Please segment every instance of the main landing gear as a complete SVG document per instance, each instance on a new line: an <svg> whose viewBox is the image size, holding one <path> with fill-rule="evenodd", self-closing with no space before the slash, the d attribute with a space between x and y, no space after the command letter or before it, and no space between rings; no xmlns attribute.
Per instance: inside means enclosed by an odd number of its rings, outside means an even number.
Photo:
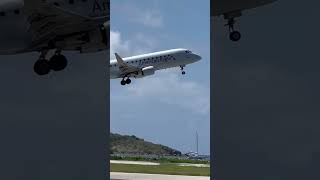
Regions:
<svg viewBox="0 0 320 180"><path fill-rule="evenodd" d="M234 30L234 26L235 22L234 18L230 18L229 20L228 18L228 23L224 26L228 26L229 28L229 34L230 32L229 36L230 40L235 41L239 41L241 38L241 33L238 31Z"/></svg>
<svg viewBox="0 0 320 180"><path fill-rule="evenodd" d="M121 82L121 86L122 85L130 84L131 82L131 81L128 76L127 78L125 77L121 80L120 84ZM125 80L125 78L126 78L126 79Z"/></svg>
<svg viewBox="0 0 320 180"><path fill-rule="evenodd" d="M186 71L185 73L184 68L186 66L181 65L180 68L180 69L182 72L181 71L182 75L185 75Z"/></svg>
<svg viewBox="0 0 320 180"><path fill-rule="evenodd" d="M49 61L46 58L46 56L48 52L48 50L43 50L40 55L39 60L36 61L34 65L34 72L39 75L45 75L49 73L50 71L51 70L56 71L60 71L66 68L67 64L67 60L66 57L61 54L61 50L57 50L53 56L51 57Z"/></svg>

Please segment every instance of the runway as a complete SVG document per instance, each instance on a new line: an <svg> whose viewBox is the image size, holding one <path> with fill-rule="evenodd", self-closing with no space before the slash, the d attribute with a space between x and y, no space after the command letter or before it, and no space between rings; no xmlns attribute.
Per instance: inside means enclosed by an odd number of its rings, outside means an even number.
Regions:
<svg viewBox="0 0 320 180"><path fill-rule="evenodd" d="M118 160L110 160L110 163L113 164L125 164L140 165L149 165L147 166L154 165L160 165L160 163L149 162L143 161L134 161Z"/></svg>
<svg viewBox="0 0 320 180"><path fill-rule="evenodd" d="M130 173L114 172L110 172L110 174L111 180L162 180L166 179L175 180L209 180L210 178L211 177L205 176L189 176L171 175L153 174L132 173Z"/></svg>

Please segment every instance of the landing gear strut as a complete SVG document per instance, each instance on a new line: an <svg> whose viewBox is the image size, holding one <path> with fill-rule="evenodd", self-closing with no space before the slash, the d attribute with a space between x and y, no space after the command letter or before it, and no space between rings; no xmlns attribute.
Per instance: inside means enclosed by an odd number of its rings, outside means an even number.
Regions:
<svg viewBox="0 0 320 180"><path fill-rule="evenodd" d="M67 64L67 60L66 57L61 54L61 50L57 50L53 56L51 57L49 61L46 58L48 51L47 49L41 51L41 56L40 54L39 60L36 61L34 65L34 72L39 75L45 75L49 73L51 71L49 70L60 71L66 68Z"/></svg>
<svg viewBox="0 0 320 180"><path fill-rule="evenodd" d="M241 33L238 31L234 30L234 26L235 22L234 18L230 18L229 20L228 18L228 23L224 26L228 26L229 28L229 34L230 32L229 36L230 40L235 41L239 41L241 38Z"/></svg>
<svg viewBox="0 0 320 180"><path fill-rule="evenodd" d="M48 50L43 50L40 55L39 60L36 61L33 68L34 68L35 73L37 73L39 75L45 75L49 73L50 71L50 66L49 62L45 59L45 57L48 52Z"/></svg>
<svg viewBox="0 0 320 180"><path fill-rule="evenodd" d="M182 72L181 71L182 75L185 75L186 72L184 70L184 65L183 67L181 64L180 69Z"/></svg>

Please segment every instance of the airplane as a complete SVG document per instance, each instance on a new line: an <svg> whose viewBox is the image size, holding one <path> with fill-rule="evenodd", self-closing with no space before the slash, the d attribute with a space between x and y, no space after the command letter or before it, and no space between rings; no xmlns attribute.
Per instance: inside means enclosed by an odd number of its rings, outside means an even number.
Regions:
<svg viewBox="0 0 320 180"><path fill-rule="evenodd" d="M199 156L198 152L195 152L191 151L185 154L185 156L187 156L189 158L195 158Z"/></svg>
<svg viewBox="0 0 320 180"><path fill-rule="evenodd" d="M12 55L33 52L40 52L39 58L34 64L33 68L36 74L41 75L47 75L51 70L56 71L60 71L66 68L67 64L67 58L61 53L64 51L75 51L81 53L92 53L109 49L109 40L110 0L0 0L0 55ZM47 59L48 53L55 51L49 60Z"/></svg>
<svg viewBox="0 0 320 180"><path fill-rule="evenodd" d="M235 20L235 18L242 16L242 12L243 10L252 9L257 7L266 5L274 2L278 0L214 0L211 4L211 17L219 16L223 15L223 16L228 22L224 25L229 27L229 36L230 40L235 41L239 41L241 38L241 33L234 28Z"/></svg>
<svg viewBox="0 0 320 180"><path fill-rule="evenodd" d="M109 65L110 71L110 78L113 79L122 78L120 84L123 85L130 84L131 82L130 78L132 77L137 78L141 78L155 74L155 71L168 68L179 67L183 75L185 74L184 67L188 64L194 63L200 60L202 57L194 53L187 49L178 48L180 49L174 49L145 54L141 55L124 58L121 58L116 52L115 54L116 60L111 60Z"/></svg>

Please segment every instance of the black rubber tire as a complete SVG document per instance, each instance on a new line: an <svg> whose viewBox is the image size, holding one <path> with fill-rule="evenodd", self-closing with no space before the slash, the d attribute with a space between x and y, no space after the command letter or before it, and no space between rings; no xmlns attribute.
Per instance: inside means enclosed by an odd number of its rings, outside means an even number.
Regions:
<svg viewBox="0 0 320 180"><path fill-rule="evenodd" d="M237 31L233 31L232 33L231 31L229 38L231 39L229 40L235 41L239 41L241 38L241 33Z"/></svg>
<svg viewBox="0 0 320 180"><path fill-rule="evenodd" d="M126 81L125 80L121 80L120 84L122 85L126 85Z"/></svg>
<svg viewBox="0 0 320 180"><path fill-rule="evenodd" d="M62 55L53 55L50 60L49 62L50 66L51 69L55 71L60 71L66 68L66 67L68 63L66 57Z"/></svg>
<svg viewBox="0 0 320 180"><path fill-rule="evenodd" d="M49 73L50 71L50 66L48 61L43 59L39 60L37 60L34 65L34 72L39 75L45 75Z"/></svg>
<svg viewBox="0 0 320 180"><path fill-rule="evenodd" d="M128 78L125 80L126 84L130 84L131 82L132 81Z"/></svg>
<svg viewBox="0 0 320 180"><path fill-rule="evenodd" d="M184 71L182 71L182 75L185 75L187 73Z"/></svg>

